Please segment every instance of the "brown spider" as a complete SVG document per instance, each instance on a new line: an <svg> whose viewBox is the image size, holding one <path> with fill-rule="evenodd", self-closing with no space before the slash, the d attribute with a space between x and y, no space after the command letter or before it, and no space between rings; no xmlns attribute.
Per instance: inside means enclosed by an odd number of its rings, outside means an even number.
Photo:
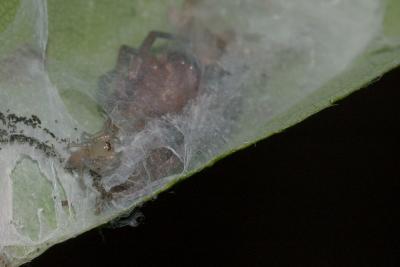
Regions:
<svg viewBox="0 0 400 267"><path fill-rule="evenodd" d="M175 36L168 33L152 31L147 36L138 50L124 45L120 48L115 70L100 78L100 86L108 85L113 92L106 104L111 108L110 112L117 108L119 112L127 121L131 121L136 130L141 130L149 119L160 117L168 113L180 113L186 104L198 94L201 75L201 71L195 60L183 53L172 51L165 51L153 55L150 50L157 38L163 38L177 40ZM107 161L113 161L115 157L114 144L118 127L108 120L103 130L97 135L90 137L89 141L80 145L81 149L72 153L67 162L67 166L71 169L83 169L87 168L99 174L103 174L103 169L108 167Z"/></svg>
<svg viewBox="0 0 400 267"><path fill-rule="evenodd" d="M149 151L143 163L148 169L140 168L128 178L127 182L116 186L106 191L101 181L102 176L106 175L119 166L120 155L115 150L117 135L122 129L131 134L142 130L149 121L167 114L178 114L182 112L185 106L199 94L202 88L202 81L214 76L219 77L226 74L216 63L220 55L214 56L213 60L200 59L196 57L202 55L195 46L188 45L189 41L165 32L151 31L144 40L139 48L135 49L125 45L120 47L115 69L100 77L99 82L100 91L104 94L102 101L105 110L114 121L108 119L102 131L98 134L89 137L88 141L79 145L80 149L72 153L68 159L66 167L81 172L88 171L93 179L93 186L100 194L100 198L97 204L97 214L104 204L114 198L114 195L131 193L138 189L134 184L148 174L151 181L182 171L183 166L181 160L167 148L159 148ZM175 50L165 47L153 52L152 48L157 38L162 38L174 42L175 46L183 49ZM206 45L213 46L219 43L214 42ZM222 54L224 47L217 47Z"/></svg>
<svg viewBox="0 0 400 267"><path fill-rule="evenodd" d="M118 130L108 119L103 129L99 133L89 137L88 141L81 144L74 144L70 147L79 147L77 151L72 152L68 159L65 168L78 171L82 176L84 170L88 169L100 175L105 175L109 171L118 166L119 162L118 154L115 150L115 135Z"/></svg>
<svg viewBox="0 0 400 267"><path fill-rule="evenodd" d="M169 39L181 43L187 42L168 33L152 31L147 36L138 50L124 45L120 47L116 68L100 78L100 88L111 92L105 101L105 109L110 113L117 109L118 115L128 123L128 128L137 131L141 130L149 120L160 117L169 113L180 113L187 104L198 95L201 77L201 69L197 62L196 58L188 53L165 49L157 53L152 53L151 49L157 38ZM115 144L119 127L108 119L102 131L94 136L90 136L87 142L78 145L79 150L72 152L67 161L66 168L78 171L82 174L85 170L90 172L93 177L93 185L103 198L109 198L109 194L101 185L101 177L117 167L119 163L119 156L115 150ZM163 149L150 152L150 159L159 159L167 157L166 162L178 160L167 152L164 156L160 154ZM155 173L168 173L168 171L160 170L155 166ZM172 169L156 160L162 168ZM171 164L176 170L176 163ZM110 191L120 191L116 188Z"/></svg>
<svg viewBox="0 0 400 267"><path fill-rule="evenodd" d="M113 71L100 78L100 86L105 91L112 91L111 95L106 97L105 101L105 108L108 113L116 115L125 119L130 125L126 128L137 130L142 129L147 121L153 118L160 117L168 113L180 113L190 100L195 98L199 94L201 75L201 69L195 56L187 52L168 49L163 49L157 53L152 53L151 49L157 38L162 38L174 41L179 47L188 42L173 35L165 32L151 31L144 40L138 50L124 45L120 48L116 67Z"/></svg>

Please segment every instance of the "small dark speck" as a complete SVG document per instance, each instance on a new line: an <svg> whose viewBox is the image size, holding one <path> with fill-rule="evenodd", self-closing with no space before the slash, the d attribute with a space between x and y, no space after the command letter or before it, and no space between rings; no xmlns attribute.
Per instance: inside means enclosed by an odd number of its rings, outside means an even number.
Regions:
<svg viewBox="0 0 400 267"><path fill-rule="evenodd" d="M75 126L74 130L77 131L78 130Z"/></svg>
<svg viewBox="0 0 400 267"><path fill-rule="evenodd" d="M41 121L38 116L34 115L31 116L33 120L34 121L39 124L41 124Z"/></svg>
<svg viewBox="0 0 400 267"><path fill-rule="evenodd" d="M4 124L2 125L6 125L6 118L3 113L0 112L0 121Z"/></svg>
<svg viewBox="0 0 400 267"><path fill-rule="evenodd" d="M53 134L55 133L52 133L49 129L45 128L43 130L53 138L55 138L57 137Z"/></svg>
<svg viewBox="0 0 400 267"><path fill-rule="evenodd" d="M58 123L58 120L53 121L56 123Z"/></svg>

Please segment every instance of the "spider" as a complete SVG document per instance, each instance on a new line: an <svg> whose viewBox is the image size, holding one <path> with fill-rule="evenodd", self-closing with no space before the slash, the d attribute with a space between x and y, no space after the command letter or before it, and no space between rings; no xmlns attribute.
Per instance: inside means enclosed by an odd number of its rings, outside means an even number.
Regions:
<svg viewBox="0 0 400 267"><path fill-rule="evenodd" d="M175 42L178 46L187 48L189 42L172 34L158 31L151 31L144 40L138 49L123 45L119 50L118 58L116 66L114 70L101 77L99 82L103 92L112 91L111 96L106 96L105 103L105 108L108 113L117 117L122 118L127 122L127 129L141 130L148 121L153 118L158 118L168 113L180 113L190 100L194 99L199 94L202 70L196 57L183 49L180 51L167 48L162 49L156 53L152 53L152 48L155 42L159 38L166 39Z"/></svg>
<svg viewBox="0 0 400 267"><path fill-rule="evenodd" d="M180 113L190 100L195 98L198 93L200 85L201 71L195 58L189 56L185 53L168 50L155 54L151 53L151 49L157 38L163 38L171 40L179 40L176 36L165 32L151 31L144 40L138 50L125 45L120 47L116 66L114 70L100 78L100 87L113 91L107 102L108 107L111 107L110 113L117 108L119 113L128 123L132 123L136 130L143 128L146 122L153 118L160 117L168 113ZM88 142L81 145L81 149L71 154L66 164L72 169L82 169L86 167L95 172L101 174L103 169L108 167L107 161L114 158L114 140L119 128L108 119L103 130L97 135L90 137ZM107 89L103 87L108 85Z"/></svg>
<svg viewBox="0 0 400 267"><path fill-rule="evenodd" d="M71 153L66 163L66 169L72 170L76 170L80 173L81 177L86 168L99 175L106 175L111 170L118 166L119 162L118 154L115 150L115 136L118 129L112 124L110 120L107 120L102 131L94 135L89 137L87 141L81 144L72 144L71 147L78 147L79 149Z"/></svg>
<svg viewBox="0 0 400 267"><path fill-rule="evenodd" d="M79 150L71 153L66 165L68 169L80 171L81 175L87 170L93 178L93 187L100 193L100 198L97 204L97 213L101 210L103 205L119 194L131 193L138 189L133 185L145 175L149 175L152 181L181 171L183 167L180 158L166 148L158 148L149 151L143 163L150 171L140 168L128 178L127 182L116 186L107 191L104 187L101 180L102 176L109 174L120 165L120 155L115 148L118 138L118 134L123 130L127 133L133 134L144 129L145 125L152 119L159 118L167 114L178 114L182 112L189 102L197 97L204 87L203 82L211 77L220 77L227 74L223 69L219 69L218 64L213 64L216 60L208 62L197 57L196 47L191 47L189 40L168 33L151 30L138 49L124 45L120 47L115 68L99 78L100 91L104 93L105 97L102 101L105 110L109 116L102 131L95 135L89 137L87 141L79 145ZM152 48L158 38L166 39L174 42L177 48L163 47L153 52Z"/></svg>
<svg viewBox="0 0 400 267"><path fill-rule="evenodd" d="M151 49L157 38L162 38L175 41L179 43L187 43L187 41L165 32L151 31L144 40L138 50L125 45L120 47L115 69L99 78L99 84L102 90L111 91L105 102L107 112L114 116L117 109L117 115L123 118L128 125L127 129L141 130L149 120L160 117L169 113L180 113L190 100L194 99L199 94L201 75L201 69L196 58L187 52L164 49L156 53L152 53ZM88 138L86 142L76 145L79 149L71 153L66 164L67 169L79 171L82 175L84 171L88 171L93 177L93 187L105 198L109 198L100 181L101 177L108 174L119 165L119 155L115 149L118 133L121 125L116 126L109 118L102 131ZM166 157L159 155L163 150L155 150L149 154L161 159ZM173 156L167 154L167 161Z"/></svg>

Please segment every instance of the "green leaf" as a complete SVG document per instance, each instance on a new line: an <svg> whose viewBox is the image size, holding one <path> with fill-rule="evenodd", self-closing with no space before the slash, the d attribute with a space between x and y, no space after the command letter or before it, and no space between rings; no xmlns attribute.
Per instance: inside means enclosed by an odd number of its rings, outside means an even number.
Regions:
<svg viewBox="0 0 400 267"><path fill-rule="evenodd" d="M176 22L185 1L173 0L165 1L119 0L111 2L104 0L88 1L34 0L10 1L0 0L0 159L0 266L19 265L37 256L51 246L118 217L167 188L225 156L289 127L370 83L400 63L400 2L396 0L321 1L317 0L291 1L273 1L250 0L243 7L235 2L204 0L199 2L191 16L197 20L189 29L195 45L207 47L210 34L233 31L235 36L217 64L231 74L205 81L205 92L181 114L165 117L162 122L154 120L145 132L121 134L123 157L143 160L149 152L148 147L169 147L176 145L175 136L161 124L166 121L180 131L184 138L184 149L178 146L174 152L180 155L184 168L181 172L156 179L101 210L100 215L95 212L100 195L91 185L91 177L85 173L81 175L64 170L66 161L71 154L69 143L80 139L83 133L94 133L102 129L105 119L102 96L110 93L101 90L98 85L99 77L115 67L119 48L124 44L137 48L150 30L180 32L183 26ZM103 178L104 183L116 183L116 179L125 179L120 168L112 176ZM131 164L131 173L139 170L139 165ZM159 42L154 50L161 50L166 43Z"/></svg>

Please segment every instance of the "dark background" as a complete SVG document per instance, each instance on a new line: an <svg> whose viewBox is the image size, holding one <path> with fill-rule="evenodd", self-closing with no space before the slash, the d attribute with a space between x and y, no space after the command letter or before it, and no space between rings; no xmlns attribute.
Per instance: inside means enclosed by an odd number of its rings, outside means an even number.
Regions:
<svg viewBox="0 0 400 267"><path fill-rule="evenodd" d="M308 266L400 266L400 206L399 142L400 108L400 69L396 69L368 88L357 92L342 101L282 133L260 142L221 161L160 195L157 200L145 204L140 210L146 217L139 227L107 228L95 229L76 238L55 246L29 264L30 267L65 266Z"/></svg>

